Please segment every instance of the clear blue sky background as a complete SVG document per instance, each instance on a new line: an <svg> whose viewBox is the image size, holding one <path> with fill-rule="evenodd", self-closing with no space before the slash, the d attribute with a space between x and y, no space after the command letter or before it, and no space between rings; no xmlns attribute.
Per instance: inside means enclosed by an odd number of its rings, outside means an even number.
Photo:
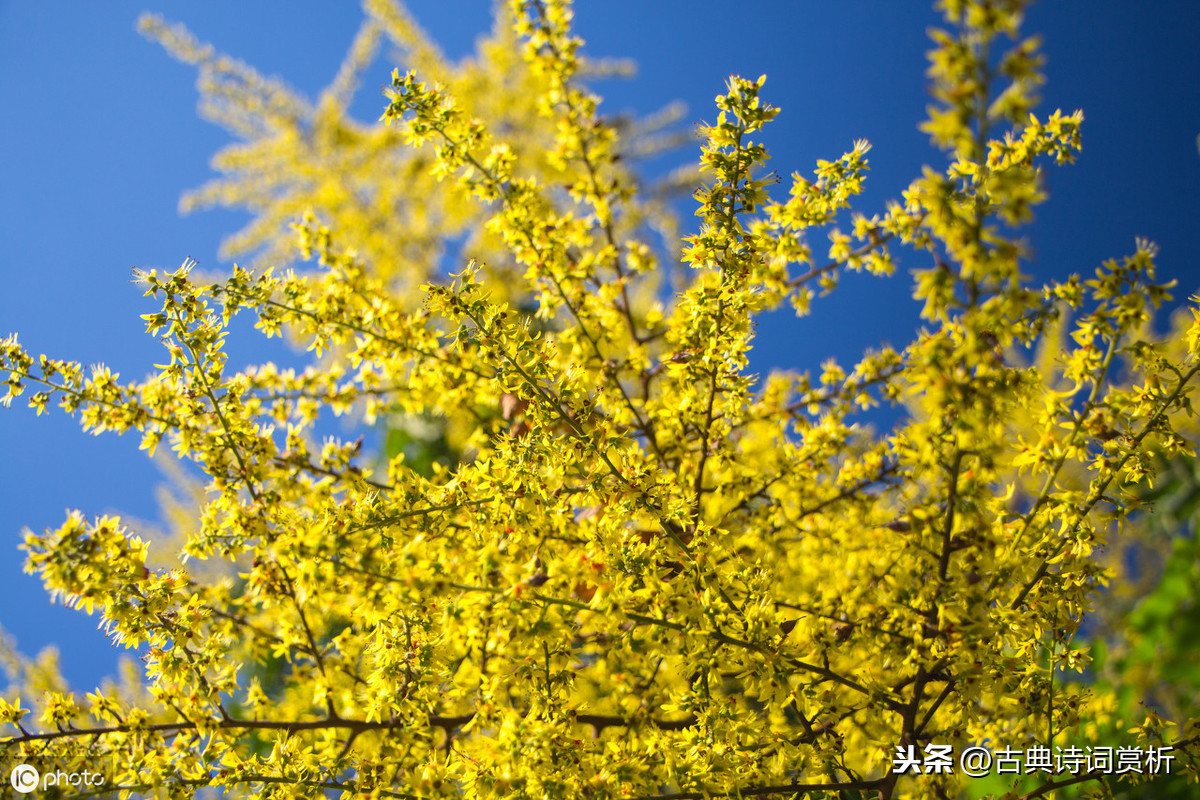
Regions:
<svg viewBox="0 0 1200 800"><path fill-rule="evenodd" d="M139 315L152 309L129 282L130 267L173 267L188 255L213 268L220 239L242 226L242 215L218 210L181 218L176 211L179 194L211 177L207 161L229 136L195 116L194 72L134 33L134 20L145 9L185 22L200 38L313 96L330 81L361 18L355 3L306 0L185 3L0 0L0 336L16 330L29 350L90 363L104 361L127 378L143 377L161 357L160 346L145 335ZM582 0L576 18L592 55L633 57L641 68L635 81L600 85L608 110L648 113L677 98L687 102L691 120L713 119L712 99L729 73L768 74L766 97L784 109L766 137L779 172L809 171L815 159L836 157L862 136L874 142L867 193L858 208L869 215L897 196L922 165L945 163L915 128L924 115L926 29L938 19L922 2L885 0L761 2ZM1078 165L1049 171L1050 199L1029 235L1036 255L1028 270L1040 278L1090 271L1104 258L1129 253L1137 234L1159 241L1162 274L1178 278L1180 299L1200 287L1200 2L1144 3L1054 0L1031 10L1025 31L1044 33L1049 77L1040 111L1085 109L1084 152ZM68 507L155 519L158 469L137 450L137 438L85 437L71 418L16 407L0 413L0 623L28 654L55 642L73 688L87 690L113 669L116 656L91 618L50 604L38 581L21 573L20 530L59 526ZM916 266L911 257L891 281L851 277L805 321L782 314L763 319L753 367L813 368L830 353L851 364L863 348L887 341L902 347L917 318L905 266ZM422 2L409 7L451 56L462 56L490 25L489 2ZM372 87L386 83L389 65L381 63L366 79L358 108L373 120L384 106ZM275 358L278 351L249 347L246 358Z"/></svg>

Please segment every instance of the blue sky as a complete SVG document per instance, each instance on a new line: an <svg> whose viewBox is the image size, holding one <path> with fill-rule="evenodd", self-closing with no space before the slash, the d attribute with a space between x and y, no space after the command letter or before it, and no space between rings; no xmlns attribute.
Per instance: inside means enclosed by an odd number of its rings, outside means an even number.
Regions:
<svg viewBox="0 0 1200 800"><path fill-rule="evenodd" d="M137 316L152 309L129 282L131 267L174 267L188 255L213 268L220 239L241 226L243 216L226 210L179 216L178 195L211 177L207 159L230 139L195 115L194 73L134 33L134 21L146 9L185 23L202 39L313 96L331 79L361 17L355 3L302 0L256 0L252 3L0 2L0 336L16 330L29 350L89 363L104 361L127 378L143 377L162 356ZM592 55L632 57L640 66L635 80L599 85L607 110L648 113L677 98L688 103L690 120L713 119L712 101L729 73L768 74L766 97L784 110L765 136L778 172L809 171L816 159L839 156L858 137L873 141L872 168L859 210L875 214L927 164L944 164L916 127L924 115L926 29L938 19L922 2L796 0L792 2L648 2L582 0L576 25ZM1200 3L1178 1L1141 4L1058 0L1033 7L1024 30L1044 34L1048 79L1039 111L1085 109L1083 155L1076 166L1049 170L1050 203L1040 208L1030 236L1034 257L1027 270L1041 279L1092 270L1102 259L1131 252L1135 235L1159 242L1161 275L1179 279L1179 299L1200 289ZM112 670L116 657L91 618L50 604L36 579L21 574L20 530L59 526L68 508L154 519L160 474L131 438L83 436L72 419L17 407L0 413L0 623L28 654L55 642L74 688L88 689ZM905 268L918 265L911 253L891 281L852 276L805 321L782 314L762 319L753 368L813 368L830 353L851 364L856 354L885 340L902 347L918 318ZM414 15L452 57L469 53L476 35L490 28L490 2L410 2ZM371 87L385 84L390 66L381 62L366 79L358 108L373 119L384 105ZM251 346L247 358L278 358L278 350Z"/></svg>

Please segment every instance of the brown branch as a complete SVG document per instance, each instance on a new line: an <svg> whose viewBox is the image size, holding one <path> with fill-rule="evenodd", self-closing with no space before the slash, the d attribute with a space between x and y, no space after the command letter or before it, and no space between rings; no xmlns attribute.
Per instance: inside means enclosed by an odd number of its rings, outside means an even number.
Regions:
<svg viewBox="0 0 1200 800"><path fill-rule="evenodd" d="M272 720L250 720L231 718L217 720L216 727L221 730L277 730L292 733L304 731L340 729L350 731L353 736L372 731L403 729L411 725L411 720L397 719L376 721L360 720L331 716L325 718L302 721ZM137 725L122 724L90 728L76 728L40 733L26 733L22 727L23 735L7 740L12 743L56 740L65 738L143 732L171 734L198 728L198 723L191 721ZM571 714L573 721L600 729L611 727L636 727L633 721L614 715L586 714ZM458 715L428 715L427 724L443 729L447 735L474 719L475 711ZM680 719L648 719L647 723L662 731L681 731L697 724L696 716L690 715Z"/></svg>
<svg viewBox="0 0 1200 800"><path fill-rule="evenodd" d="M795 519L800 519L820 511L835 503L853 496L870 486L883 480L899 469L900 463L897 461L883 466L875 476L869 478L865 478L853 485L844 489L837 494L823 500L811 507L800 512Z"/></svg>
<svg viewBox="0 0 1200 800"><path fill-rule="evenodd" d="M842 382L840 386L832 386L815 397L809 397L811 392L789 404L785 409L791 414L795 415L807 406L813 404L823 405L830 402L836 398L844 399L852 393L858 392L881 383L885 383L892 378L903 373L908 365L902 362L883 370L871 377L852 383L848 379Z"/></svg>
<svg viewBox="0 0 1200 800"><path fill-rule="evenodd" d="M246 775L234 778L222 776L216 786L229 786L241 784L280 784L325 789L340 790L354 795L362 790L352 782L308 780L281 776L259 775ZM130 784L128 785L104 786L96 792L72 795L79 797L92 797L100 794L109 795L116 792L145 792L154 790L156 786L152 784ZM176 778L167 781L166 785L173 786L210 787L215 785L211 780L205 780ZM383 796L397 798L404 800L422 800L420 796L376 787L373 791Z"/></svg>
<svg viewBox="0 0 1200 800"><path fill-rule="evenodd" d="M946 515L942 533L942 546L938 561L938 573L940 581L943 585L947 580L951 547L952 536L956 513L956 507L958 488L958 478L965 453L960 449L956 449L954 460L950 470Z"/></svg>
<svg viewBox="0 0 1200 800"><path fill-rule="evenodd" d="M955 681L952 679L947 682L942 691L929 707L923 717L914 730L914 733L918 735L923 732L930 722L938 709L949 696L955 687Z"/></svg>
<svg viewBox="0 0 1200 800"><path fill-rule="evenodd" d="M632 800L701 800L712 797L761 797L775 795L809 794L819 792L837 792L851 790L864 791L883 787L889 778L885 777L871 780L839 781L816 783L794 783L790 784L735 788L725 791L679 792L640 796Z"/></svg>
<svg viewBox="0 0 1200 800"><path fill-rule="evenodd" d="M306 460L295 457L273 456L272 461L278 465L286 467L294 467L305 472L332 477L343 482L351 483L358 481L383 491L392 492L397 488L392 484L375 481L354 473L355 466L345 472L341 472L323 467Z"/></svg>
<svg viewBox="0 0 1200 800"><path fill-rule="evenodd" d="M630 722L622 717L610 715L586 714L577 714L572 716L576 722L591 725L598 733L607 727L631 727ZM667 731L675 731L684 730L697 724L698 720L693 714L687 717L675 720L668 720L652 719L646 720L649 724L660 730Z"/></svg>
<svg viewBox="0 0 1200 800"><path fill-rule="evenodd" d="M813 267L805 273L791 280L786 284L788 288L795 288L811 280L846 264L850 259L860 257L885 244L897 235L892 232L887 232L881 236L877 236L872 240L852 251L846 259L832 261L820 267Z"/></svg>
<svg viewBox="0 0 1200 800"><path fill-rule="evenodd" d="M1092 771L1044 784L1036 789L1020 796L1019 800L1032 800L1064 787L1100 778L1109 775L1107 771L1099 770Z"/></svg>
<svg viewBox="0 0 1200 800"><path fill-rule="evenodd" d="M315 730L342 729L358 733L370 731L399 729L408 725L411 721L400 719L374 722L348 719L337 717L303 721L225 719L216 721L216 728L223 730L278 730L290 733ZM156 733L175 733L198 728L198 723L190 721L137 726L126 724L89 728L79 728L26 735L7 740L12 743L20 743L30 741L47 741L73 737L96 736L123 733L147 732ZM454 716L429 715L428 724L448 731L465 724L475 717L473 713Z"/></svg>

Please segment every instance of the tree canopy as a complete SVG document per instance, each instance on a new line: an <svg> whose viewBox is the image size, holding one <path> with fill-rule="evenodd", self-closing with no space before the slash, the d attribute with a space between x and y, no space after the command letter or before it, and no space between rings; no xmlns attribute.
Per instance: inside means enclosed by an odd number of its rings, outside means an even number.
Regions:
<svg viewBox="0 0 1200 800"><path fill-rule="evenodd" d="M630 154L673 144L661 121L606 119L586 80L615 66L582 61L567 2L515 0L473 61L448 62L396 4L367 0L368 17L332 85L314 104L153 16L143 29L200 71L205 111L242 138L216 159L223 176L190 200L251 208L256 219L226 247L256 262L213 284L195 279L192 265L136 276L158 308L143 318L168 355L144 381L25 351L13 334L0 345L8 404L24 394L39 414L55 403L93 432L136 433L151 455L161 444L202 471L194 512L176 519L179 563L167 563L122 519L73 512L59 529L26 535L28 566L57 598L98 616L114 643L139 653L119 682L80 696L65 689L51 658L8 657L16 685L0 702L5 752L40 769L107 769L105 790L133 796L495 798L942 797L968 787L962 769L907 776L892 768L899 752L931 746L1174 747L1173 772L1196 776L1198 713L1188 698L1152 703L1153 669L1099 680L1089 616L1123 574L1126 549L1151 542L1146 487L1160 465L1194 452L1191 395L1200 366L1200 310L1179 316L1166 338L1153 334L1153 317L1172 285L1157 278L1152 242L1099 266L1093 275L1034 285L1024 273L1022 228L1045 197L1043 170L1075 159L1083 113L1033 115L1041 61L1036 37L1022 37L1019 0L947 0L930 56L931 103L924 129L947 155L871 216L851 209L869 167L865 140L777 189L760 133L776 114L764 79L729 78L694 168L671 178L693 189L700 229L682 238L663 193L630 168ZM854 366L828 361L819 375L749 372L757 315L786 305L802 316L849 271L871 272L922 302L922 326L904 348L870 350ZM313 354L305 369L228 369L225 338L236 314ZM345 110L361 72L385 37L404 57L377 125L354 123ZM1123 786L1089 763L1086 769L1001 777L998 792L1025 797ZM1106 633L1135 656L1164 631L1153 606ZM333 414L354 420L362 437L321 436L316 426ZM891 406L898 420L881 431L864 422L875 406ZM901 251L913 282L893 275Z"/></svg>

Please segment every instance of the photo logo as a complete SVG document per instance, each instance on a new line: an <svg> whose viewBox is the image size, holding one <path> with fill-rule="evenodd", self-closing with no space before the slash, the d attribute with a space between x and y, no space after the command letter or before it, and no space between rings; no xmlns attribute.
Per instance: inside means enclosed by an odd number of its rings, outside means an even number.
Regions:
<svg viewBox="0 0 1200 800"><path fill-rule="evenodd" d="M37 789L40 779L40 775L37 769L29 765L21 764L13 768L10 774L10 783L17 792L23 794L29 793Z"/></svg>

